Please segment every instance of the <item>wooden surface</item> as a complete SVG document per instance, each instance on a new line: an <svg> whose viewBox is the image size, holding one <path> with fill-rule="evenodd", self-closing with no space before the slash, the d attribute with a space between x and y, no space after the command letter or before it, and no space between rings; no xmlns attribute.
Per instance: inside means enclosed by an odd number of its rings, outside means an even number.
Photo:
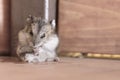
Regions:
<svg viewBox="0 0 120 80"><path fill-rule="evenodd" d="M103 53L120 53L120 0L59 0L59 24L58 22L59 28L59 35L61 43L60 46L60 51L64 52L68 51L68 52L72 51L73 52L79 51L80 52L84 52Z"/></svg>
<svg viewBox="0 0 120 80"><path fill-rule="evenodd" d="M26 64L18 62L15 58L0 58L0 80L120 80L120 61L114 60L95 59L87 59L81 58L83 59L75 58L61 58L61 61L59 62L49 62L34 64ZM111 65L112 63L112 67Z"/></svg>

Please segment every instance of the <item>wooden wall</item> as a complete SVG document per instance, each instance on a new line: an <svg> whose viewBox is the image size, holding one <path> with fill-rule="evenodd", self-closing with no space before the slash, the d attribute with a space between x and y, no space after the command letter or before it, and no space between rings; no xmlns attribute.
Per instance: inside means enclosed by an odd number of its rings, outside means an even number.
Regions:
<svg viewBox="0 0 120 80"><path fill-rule="evenodd" d="M60 51L63 52L81 52L106 53L120 53L120 0L59 0L59 35L61 43L60 46Z"/></svg>

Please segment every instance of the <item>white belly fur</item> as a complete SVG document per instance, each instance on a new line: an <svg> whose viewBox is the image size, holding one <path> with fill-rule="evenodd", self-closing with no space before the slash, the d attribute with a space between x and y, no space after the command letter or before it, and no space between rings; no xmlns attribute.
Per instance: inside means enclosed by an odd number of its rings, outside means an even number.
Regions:
<svg viewBox="0 0 120 80"><path fill-rule="evenodd" d="M26 54L26 58L25 56L26 59L29 63L34 62L38 62L36 61L40 62L44 62L48 59L52 59L56 58L56 51L55 51L59 43L59 39L58 39L57 35L53 35L55 36L51 36L48 41L45 42L47 43L43 43L45 44L41 47L37 47L36 50L35 54Z"/></svg>
<svg viewBox="0 0 120 80"><path fill-rule="evenodd" d="M55 51L58 45L59 41L58 37L56 35L51 37L50 37L48 41L46 41L46 42L43 46L38 48L39 52L38 50L39 53L37 53L41 56L39 56L41 59L43 54L44 56L42 57L46 58L55 58L56 56L56 51ZM46 56L47 57L45 57L45 56Z"/></svg>

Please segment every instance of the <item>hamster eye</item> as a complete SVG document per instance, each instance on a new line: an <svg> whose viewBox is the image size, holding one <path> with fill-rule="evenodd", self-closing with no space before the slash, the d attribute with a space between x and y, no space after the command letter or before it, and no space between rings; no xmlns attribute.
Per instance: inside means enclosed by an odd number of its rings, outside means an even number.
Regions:
<svg viewBox="0 0 120 80"><path fill-rule="evenodd" d="M45 36L45 34L44 34L40 36L40 38L44 38Z"/></svg>
<svg viewBox="0 0 120 80"><path fill-rule="evenodd" d="M33 36L32 30L31 32L30 30L30 35Z"/></svg>

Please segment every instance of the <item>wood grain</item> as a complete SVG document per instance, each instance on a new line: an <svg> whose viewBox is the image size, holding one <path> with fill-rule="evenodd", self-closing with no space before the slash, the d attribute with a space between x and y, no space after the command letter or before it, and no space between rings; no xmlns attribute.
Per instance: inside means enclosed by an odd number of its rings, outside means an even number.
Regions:
<svg viewBox="0 0 120 80"><path fill-rule="evenodd" d="M63 52L69 51L76 52L85 52L109 53L120 53L120 4L120 0L59 0L59 24L58 22L59 28L59 34L61 43L60 46L60 51Z"/></svg>

